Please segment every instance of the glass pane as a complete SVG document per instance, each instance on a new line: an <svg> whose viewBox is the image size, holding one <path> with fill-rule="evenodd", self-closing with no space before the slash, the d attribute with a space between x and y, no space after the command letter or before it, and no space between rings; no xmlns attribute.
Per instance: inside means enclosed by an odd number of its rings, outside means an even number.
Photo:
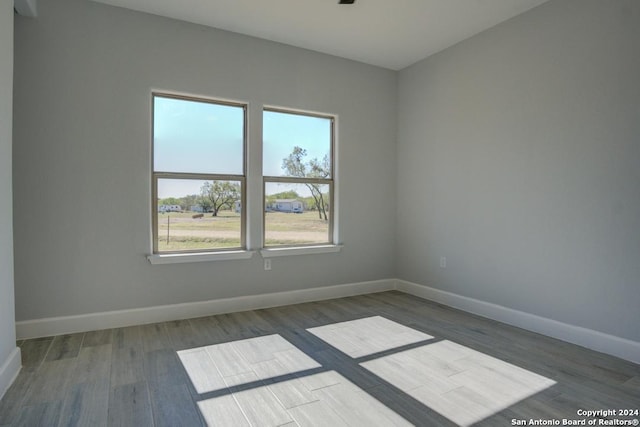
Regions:
<svg viewBox="0 0 640 427"><path fill-rule="evenodd" d="M240 107L154 96L154 171L164 172L232 174L240 175L244 174L243 150L244 146L244 109Z"/></svg>
<svg viewBox="0 0 640 427"><path fill-rule="evenodd" d="M330 186L326 184L314 184L310 183L302 184L281 183L267 182L265 186L265 246L314 244L315 243L327 243L331 241L329 234L330 212Z"/></svg>
<svg viewBox="0 0 640 427"><path fill-rule="evenodd" d="M157 224L158 251L208 250L226 248L237 248L242 246L241 237L241 181L225 181L177 179L158 179Z"/></svg>
<svg viewBox="0 0 640 427"><path fill-rule="evenodd" d="M264 111L263 116L263 176L287 176L325 178L331 178L331 151L332 147L331 136L331 119L269 111Z"/></svg>

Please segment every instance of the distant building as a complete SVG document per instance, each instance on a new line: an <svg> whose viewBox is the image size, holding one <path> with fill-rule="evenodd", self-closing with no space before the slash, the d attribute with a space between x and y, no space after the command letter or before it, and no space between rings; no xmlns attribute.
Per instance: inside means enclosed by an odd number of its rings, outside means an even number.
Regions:
<svg viewBox="0 0 640 427"><path fill-rule="evenodd" d="M158 208L158 212L162 213L171 212L181 212L183 211L180 205L159 205Z"/></svg>
<svg viewBox="0 0 640 427"><path fill-rule="evenodd" d="M293 199L277 199L273 204L272 202L271 209L274 211L293 213L302 213L304 210L304 205L301 201Z"/></svg>

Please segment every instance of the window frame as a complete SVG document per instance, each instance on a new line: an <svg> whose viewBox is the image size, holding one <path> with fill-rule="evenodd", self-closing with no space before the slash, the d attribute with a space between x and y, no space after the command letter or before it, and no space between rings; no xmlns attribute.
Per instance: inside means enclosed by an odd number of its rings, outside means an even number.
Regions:
<svg viewBox="0 0 640 427"><path fill-rule="evenodd" d="M153 256L169 255L236 252L240 250L245 251L247 247L247 214L246 210L247 202L247 172L248 120L248 104L241 102L167 92L153 90L151 94L151 182L152 186L151 193L152 243L152 252ZM155 101L156 97L242 108L243 114L242 141L242 175L230 174L200 173L193 173L162 171L155 171ZM158 227L158 183L159 179L176 179L218 181L239 181L241 194L240 201L241 205L240 216L240 246L215 248L208 248L172 251L158 251L159 238Z"/></svg>
<svg viewBox="0 0 640 427"><path fill-rule="evenodd" d="M329 246L333 246L337 245L334 231L335 223L335 185L336 177L335 173L336 169L335 165L336 137L336 117L335 115L269 106L264 105L262 109L263 117L265 112L270 112L326 119L330 120L330 178L306 178L283 176L272 176L263 174L262 185L262 252L274 251L299 248L305 248ZM312 183L325 185L329 185L329 220L327 237L327 241L323 242L318 242L298 244L270 245L266 244L266 187L267 183L286 183L301 184ZM264 161L264 144L260 160Z"/></svg>

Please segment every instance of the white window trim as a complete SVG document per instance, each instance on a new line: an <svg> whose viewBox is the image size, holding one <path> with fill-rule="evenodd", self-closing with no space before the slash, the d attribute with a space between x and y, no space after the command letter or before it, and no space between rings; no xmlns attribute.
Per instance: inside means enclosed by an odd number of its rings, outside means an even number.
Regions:
<svg viewBox="0 0 640 427"><path fill-rule="evenodd" d="M344 245L328 244L326 245L290 247L279 247L265 248L260 250L261 255L263 258L282 257L286 256L305 255L328 253L336 253L341 251Z"/></svg>
<svg viewBox="0 0 640 427"><path fill-rule="evenodd" d="M146 257L149 262L154 265L202 262L238 260L243 260L252 258L255 251L243 250L238 250L236 251L232 251L185 253L151 254Z"/></svg>

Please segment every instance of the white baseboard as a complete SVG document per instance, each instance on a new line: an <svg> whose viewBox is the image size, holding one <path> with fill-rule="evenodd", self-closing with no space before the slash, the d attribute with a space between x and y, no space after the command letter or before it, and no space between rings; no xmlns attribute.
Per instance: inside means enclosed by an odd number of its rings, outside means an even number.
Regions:
<svg viewBox="0 0 640 427"><path fill-rule="evenodd" d="M395 289L395 280L391 279L380 280L273 293L168 305L87 314L20 321L16 322L16 334L19 339L25 339L120 327L199 317L211 315L273 307L385 291Z"/></svg>
<svg viewBox="0 0 640 427"><path fill-rule="evenodd" d="M21 352L20 348L16 347L9 355L7 359L4 361L0 367L0 399L2 398L13 382L16 379L21 368Z"/></svg>
<svg viewBox="0 0 640 427"><path fill-rule="evenodd" d="M561 322L494 304L402 280L397 280L397 290L481 316L578 345L640 364L640 342L630 340L593 330Z"/></svg>
<svg viewBox="0 0 640 427"><path fill-rule="evenodd" d="M640 343L608 334L585 328L568 324L498 305L402 280L386 279L381 280L265 294L143 308L21 321L16 322L16 334L19 339L24 339L144 324L265 308L386 291L394 289L471 313L555 338L640 364ZM19 349L17 349L17 368L13 360L6 361L0 372L0 392L6 381L9 385L13 380L11 373L19 369L20 363Z"/></svg>

